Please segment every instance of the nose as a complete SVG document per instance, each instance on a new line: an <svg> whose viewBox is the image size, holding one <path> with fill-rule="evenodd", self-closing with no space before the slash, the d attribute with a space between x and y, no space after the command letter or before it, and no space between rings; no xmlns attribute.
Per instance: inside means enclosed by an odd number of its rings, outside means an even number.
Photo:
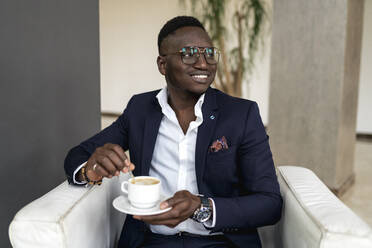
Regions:
<svg viewBox="0 0 372 248"><path fill-rule="evenodd" d="M196 64L195 62L194 67L196 68L206 70L208 65L208 64L205 57L204 53L200 53L199 59L198 57Z"/></svg>

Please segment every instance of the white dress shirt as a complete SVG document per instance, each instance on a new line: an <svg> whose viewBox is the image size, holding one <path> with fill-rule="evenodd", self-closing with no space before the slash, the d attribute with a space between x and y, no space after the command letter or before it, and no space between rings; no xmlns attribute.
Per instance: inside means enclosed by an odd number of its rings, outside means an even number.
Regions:
<svg viewBox="0 0 372 248"><path fill-rule="evenodd" d="M170 197L174 195L177 191L186 190L193 194L198 195L199 193L197 185L195 166L195 151L198 127L203 123L202 106L205 94L201 95L194 107L194 113L196 117L195 121L190 122L187 132L184 134L175 113L168 103L168 97L167 88L165 87L156 96L161 107L163 115L160 125L152 157L149 175L160 179L162 183L162 191L163 195ZM213 218L203 224L194 221L190 219L185 220L174 228L170 228L164 225L149 225L152 232L160 234L169 235L175 234L181 231L203 235L209 235L209 231L203 226L210 227L215 227L216 217L216 209L212 198ZM78 184L84 184L87 182L80 182L75 179L75 175L85 164L85 162L74 171L73 181Z"/></svg>
<svg viewBox="0 0 372 248"><path fill-rule="evenodd" d="M177 191L186 190L195 195L199 194L196 178L195 165L195 152L198 127L203 123L203 117L201 109L204 101L204 93L199 99L195 105L194 109L194 113L196 117L195 121L190 122L187 132L184 134L174 111L168 103L168 99L167 88L165 87L156 96L161 107L163 115L160 125L153 153L149 175L160 179L162 183L162 191L165 196L173 196ZM203 235L208 235L209 231L200 223L187 219L174 228L170 228L163 225L150 225L151 232L168 235L175 234L181 231ZM213 218L214 219L204 224L208 227L214 227L216 215L214 210Z"/></svg>

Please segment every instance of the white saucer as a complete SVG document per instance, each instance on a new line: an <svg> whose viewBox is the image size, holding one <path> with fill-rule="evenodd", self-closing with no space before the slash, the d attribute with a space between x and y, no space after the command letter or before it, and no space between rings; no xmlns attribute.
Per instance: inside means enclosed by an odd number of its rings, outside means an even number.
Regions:
<svg viewBox="0 0 372 248"><path fill-rule="evenodd" d="M154 215L163 213L168 211L172 208L160 209L160 203L165 200L169 198L162 195L161 194L160 199L156 206L152 208L142 209L134 207L131 205L127 197L127 196L122 195L114 199L113 204L114 208L121 212L128 214L141 216L150 215Z"/></svg>

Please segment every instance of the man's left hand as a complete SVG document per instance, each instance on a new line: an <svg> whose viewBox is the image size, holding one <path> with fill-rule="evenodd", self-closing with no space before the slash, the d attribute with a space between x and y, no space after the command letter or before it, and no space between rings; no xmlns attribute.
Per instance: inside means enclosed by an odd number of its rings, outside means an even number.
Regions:
<svg viewBox="0 0 372 248"><path fill-rule="evenodd" d="M163 209L170 207L173 208L169 211L159 215L143 216L132 216L136 219L141 220L149 224L156 225L165 225L172 228L176 227L177 225L190 217L198 207L200 207L201 202L199 197L190 193L189 191L183 190L175 193L173 197L168 199L160 204L160 208Z"/></svg>

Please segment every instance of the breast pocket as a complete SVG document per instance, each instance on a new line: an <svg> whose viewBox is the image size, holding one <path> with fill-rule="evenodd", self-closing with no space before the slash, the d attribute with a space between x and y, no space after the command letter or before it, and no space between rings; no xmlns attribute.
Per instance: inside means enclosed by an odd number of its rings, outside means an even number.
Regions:
<svg viewBox="0 0 372 248"><path fill-rule="evenodd" d="M219 152L208 152L207 157L207 162L208 164L211 163L223 164L225 162L231 162L232 160L234 161L236 157L236 151L237 147L235 146L231 146L227 149L218 151Z"/></svg>
<svg viewBox="0 0 372 248"><path fill-rule="evenodd" d="M204 179L210 190L212 192L217 196L224 196L233 192L238 182L236 157L237 155L237 146L231 146L227 149L215 153L211 152L207 154L206 165L206 169L204 175Z"/></svg>

